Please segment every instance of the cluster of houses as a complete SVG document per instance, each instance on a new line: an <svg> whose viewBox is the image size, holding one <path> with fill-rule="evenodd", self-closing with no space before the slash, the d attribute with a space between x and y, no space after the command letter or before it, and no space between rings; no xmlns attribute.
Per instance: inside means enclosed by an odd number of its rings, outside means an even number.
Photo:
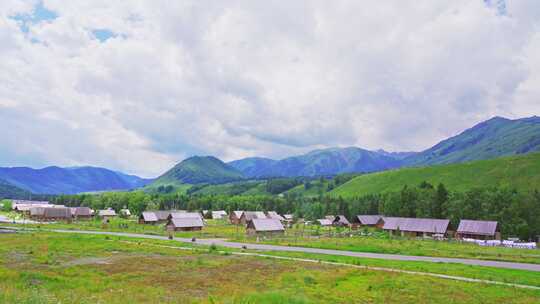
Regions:
<svg viewBox="0 0 540 304"><path fill-rule="evenodd" d="M290 214L280 215L274 211L267 211L266 213L261 211L233 211L229 216L230 223L234 225L246 225L246 232L250 235L256 235L263 234L265 235L280 234L285 232L285 226L291 226L294 217Z"/></svg>
<svg viewBox="0 0 540 304"><path fill-rule="evenodd" d="M412 237L423 237L444 238L451 236L460 239L469 239L492 240L501 238L499 227L497 221L467 220L461 220L456 231L450 230L450 221L446 219L411 218L399 217L388 217L377 215L358 215L354 217L349 221L344 215L338 215L334 216L328 216L323 219L316 220L320 226L326 226L349 227L353 229L360 227L376 227L388 232L392 235L396 235Z"/></svg>
<svg viewBox="0 0 540 304"><path fill-rule="evenodd" d="M223 220L228 219L231 224L238 225L245 225L247 233L251 235L258 234L270 234L283 233L286 226L291 224L293 219L292 215L280 215L274 211L263 212L261 211L233 211L229 214L225 211L210 211L204 210L201 212L190 212L183 210L172 210L170 211L146 211L141 214L139 218L139 223L144 224L165 224L167 231L195 231L202 230L205 225L205 219L214 219Z"/></svg>
<svg viewBox="0 0 540 304"><path fill-rule="evenodd" d="M108 220L117 216L118 215L115 210L111 209L98 210L97 212L87 207L67 207L63 205L59 205L51 204L47 201L12 200L12 209L16 212L23 214L33 220L40 221L65 221L69 222L75 220L89 220L96 216L105 220ZM119 214L127 217L131 216L131 212L127 209L122 209Z"/></svg>
<svg viewBox="0 0 540 304"><path fill-rule="evenodd" d="M195 231L202 230L205 224L203 214L198 212L188 212L184 210L172 210L170 211L145 211L140 215L139 219L139 223L144 224L161 224L165 223L166 229L169 231Z"/></svg>
<svg viewBox="0 0 540 304"><path fill-rule="evenodd" d="M392 235L397 235L411 237L429 237L442 239L451 236L458 239L469 240L500 240L501 236L498 223L494 221L468 220L461 220L455 232L450 229L450 221L446 219L441 219L390 217L378 215L358 215L349 220L343 215L331 215L316 221L321 226L348 227L355 230L361 227L376 227L388 232ZM249 235L268 234L279 234L285 232L285 227L292 226L293 216L289 214L281 215L274 211L233 211L228 214L225 210L194 212L190 212L183 210L171 210L169 211L144 211L139 218L139 224L165 224L166 229L170 231L195 231L202 230L205 225L205 219L212 219L227 220L234 225L242 225L246 227L246 231ZM87 207L68 207L61 205L53 205L46 201L35 201L13 200L12 205L13 210L25 214L34 220L43 221L66 221L90 219L96 216L105 220L118 216L130 217L132 213L127 209L121 209L118 215L114 209L108 209L95 211Z"/></svg>

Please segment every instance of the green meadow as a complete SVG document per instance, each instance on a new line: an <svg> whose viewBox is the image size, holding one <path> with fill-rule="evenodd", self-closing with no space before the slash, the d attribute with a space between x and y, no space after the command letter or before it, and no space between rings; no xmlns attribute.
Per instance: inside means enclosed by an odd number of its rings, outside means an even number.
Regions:
<svg viewBox="0 0 540 304"><path fill-rule="evenodd" d="M170 242L125 241L119 238L99 236L45 233L31 233L1 234L0 242L0 303L330 303L537 303L540 298L540 291L479 283L462 282L453 280L332 265L220 253L213 249L192 249L184 250L156 245Z"/></svg>

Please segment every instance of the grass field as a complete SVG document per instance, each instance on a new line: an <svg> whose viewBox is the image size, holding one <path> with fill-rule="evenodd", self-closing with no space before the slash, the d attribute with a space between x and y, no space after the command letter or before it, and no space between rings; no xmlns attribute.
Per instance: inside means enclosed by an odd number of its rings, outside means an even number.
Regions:
<svg viewBox="0 0 540 304"><path fill-rule="evenodd" d="M116 239L99 236L42 233L0 235L0 303L215 303L448 303L537 303L540 298L540 291L514 288L371 270L364 270L314 263L220 254L210 250L180 250L155 246L142 242L123 242Z"/></svg>
<svg viewBox="0 0 540 304"><path fill-rule="evenodd" d="M509 157L456 164L417 168L407 168L363 175L357 177L328 193L329 195L347 197L360 196L401 190L404 185L417 186L424 181L434 184L442 183L449 189L456 191L464 191L478 186L487 187L494 186L514 188L520 190L528 190L537 189L540 184L540 152L521 156Z"/></svg>
<svg viewBox="0 0 540 304"><path fill-rule="evenodd" d="M175 237L220 238L249 243L260 242L270 244L354 251L361 252L381 253L440 257L469 258L499 261L520 262L540 264L540 250L533 250L498 247L482 247L474 244L451 242L397 238L389 238L385 233L377 232L370 230L371 236L361 236L357 234L361 231L354 231L352 237L348 237L348 231L342 231L340 235L335 228L328 228L320 229L315 226L296 226L287 230L286 235L269 238L258 238L251 236L247 236L243 226L230 225L225 221L207 220L207 224L202 231L190 232L174 232ZM134 220L115 219L105 226L99 221L83 221L69 224L65 223L27 225L25 227L50 229L85 230L124 232L159 235L169 235L164 229L163 225L147 225L139 224Z"/></svg>

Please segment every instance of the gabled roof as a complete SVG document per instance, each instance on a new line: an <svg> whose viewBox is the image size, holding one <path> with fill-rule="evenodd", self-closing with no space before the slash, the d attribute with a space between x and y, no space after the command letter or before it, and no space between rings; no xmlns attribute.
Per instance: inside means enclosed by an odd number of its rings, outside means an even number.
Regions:
<svg viewBox="0 0 540 304"><path fill-rule="evenodd" d="M269 218L276 219L282 221L286 219L284 218L276 212L274 211L268 211L267 213L267 217Z"/></svg>
<svg viewBox="0 0 540 304"><path fill-rule="evenodd" d="M92 214L91 209L88 207L73 207L75 208L70 208L73 216L91 216Z"/></svg>
<svg viewBox="0 0 540 304"><path fill-rule="evenodd" d="M284 231L284 228L280 220L267 218L253 218L248 224L248 228L256 229L254 230L256 231Z"/></svg>
<svg viewBox="0 0 540 304"><path fill-rule="evenodd" d="M267 218L263 211L246 211L243 213L243 217L244 215L246 221L249 221L255 219L263 219Z"/></svg>
<svg viewBox="0 0 540 304"><path fill-rule="evenodd" d="M245 211L232 211L231 215L235 215L234 216L239 219L242 215L244 212Z"/></svg>
<svg viewBox="0 0 540 304"><path fill-rule="evenodd" d="M439 233L443 234L447 232L449 221L448 219L436 219L414 218L388 217L383 217L384 223L383 230L397 230L398 228L402 231L413 232Z"/></svg>
<svg viewBox="0 0 540 304"><path fill-rule="evenodd" d="M334 220L336 216L332 215L326 215L325 218L326 219L333 221Z"/></svg>
<svg viewBox="0 0 540 304"><path fill-rule="evenodd" d="M293 220L294 217L293 214L284 214L283 217L287 220Z"/></svg>
<svg viewBox="0 0 540 304"><path fill-rule="evenodd" d="M224 210L220 210L218 211L212 211L212 213L211 214L213 219L220 219L227 216L227 214Z"/></svg>
<svg viewBox="0 0 540 304"><path fill-rule="evenodd" d="M167 211L159 210L157 211L153 211L156 216L158 220L159 221L163 221L167 220L169 216L171 213L171 211Z"/></svg>
<svg viewBox="0 0 540 304"><path fill-rule="evenodd" d="M379 215L358 215L356 218L357 222L363 225L376 225L378 221L383 217Z"/></svg>
<svg viewBox="0 0 540 304"><path fill-rule="evenodd" d="M39 204L35 203L37 204L14 204L12 207L13 210L24 211L24 212L29 211L30 211L31 208L36 207L42 207L44 208L49 207L53 207L56 205L44 204ZM62 207L64 207L63 205Z"/></svg>
<svg viewBox="0 0 540 304"><path fill-rule="evenodd" d="M332 221L328 219L324 218L326 219L319 219L317 220L321 226L330 226L332 225Z"/></svg>
<svg viewBox="0 0 540 304"><path fill-rule="evenodd" d="M333 223L333 224L348 225L350 225L350 223L344 215L338 215L334 218Z"/></svg>
<svg viewBox="0 0 540 304"><path fill-rule="evenodd" d="M41 201L23 200L12 200L12 205L22 204L25 205L45 205L49 204L49 201Z"/></svg>
<svg viewBox="0 0 540 304"><path fill-rule="evenodd" d="M172 212L170 215L171 218L198 218L202 220L202 216L200 213L196 212Z"/></svg>
<svg viewBox="0 0 540 304"><path fill-rule="evenodd" d="M495 235L497 228L497 221L490 221L468 220L461 220L457 229L457 233L482 235L491 236Z"/></svg>
<svg viewBox="0 0 540 304"><path fill-rule="evenodd" d="M62 207L55 207L57 208L49 207L32 207L31 209L30 207L30 212L31 216L37 216L47 218L71 218L72 216L71 210L70 208Z"/></svg>
<svg viewBox="0 0 540 304"><path fill-rule="evenodd" d="M71 210L68 208L62 207L59 207L55 208L44 208L44 215L42 215L46 218L70 218L72 217Z"/></svg>
<svg viewBox="0 0 540 304"><path fill-rule="evenodd" d="M204 225L202 220L199 216L199 218L172 218L169 222L168 224L171 225L176 228L184 228L199 227L203 227Z"/></svg>
<svg viewBox="0 0 540 304"><path fill-rule="evenodd" d="M42 216L44 215L44 211L45 207L30 207L28 210L30 211L30 215L33 216Z"/></svg>
<svg viewBox="0 0 540 304"><path fill-rule="evenodd" d="M115 210L110 209L107 209L103 210L99 210L98 213L99 216L116 216L116 214Z"/></svg>
<svg viewBox="0 0 540 304"><path fill-rule="evenodd" d="M155 212L150 211L146 211L141 214L142 218L145 222L155 222L159 221L157 216Z"/></svg>

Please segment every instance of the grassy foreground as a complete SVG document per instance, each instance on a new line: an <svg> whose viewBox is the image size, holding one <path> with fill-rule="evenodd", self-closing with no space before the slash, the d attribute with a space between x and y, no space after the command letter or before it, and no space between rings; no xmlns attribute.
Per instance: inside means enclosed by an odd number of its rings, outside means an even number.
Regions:
<svg viewBox="0 0 540 304"><path fill-rule="evenodd" d="M350 181L333 190L329 194L335 196L350 197L381 193L401 190L404 185L416 186L425 181L435 185L442 182L446 187L455 191L465 191L480 185L487 187L493 186L514 188L525 191L536 189L540 183L540 152L526 155L470 162L466 163L416 168L407 168L358 176Z"/></svg>
<svg viewBox="0 0 540 304"><path fill-rule="evenodd" d="M540 298L539 291L456 281L402 274L310 263L285 261L263 258L218 254L212 251L190 251L146 245L141 242L122 242L102 236L43 233L19 234L0 235L0 303L265 303L497 303L537 303Z"/></svg>

